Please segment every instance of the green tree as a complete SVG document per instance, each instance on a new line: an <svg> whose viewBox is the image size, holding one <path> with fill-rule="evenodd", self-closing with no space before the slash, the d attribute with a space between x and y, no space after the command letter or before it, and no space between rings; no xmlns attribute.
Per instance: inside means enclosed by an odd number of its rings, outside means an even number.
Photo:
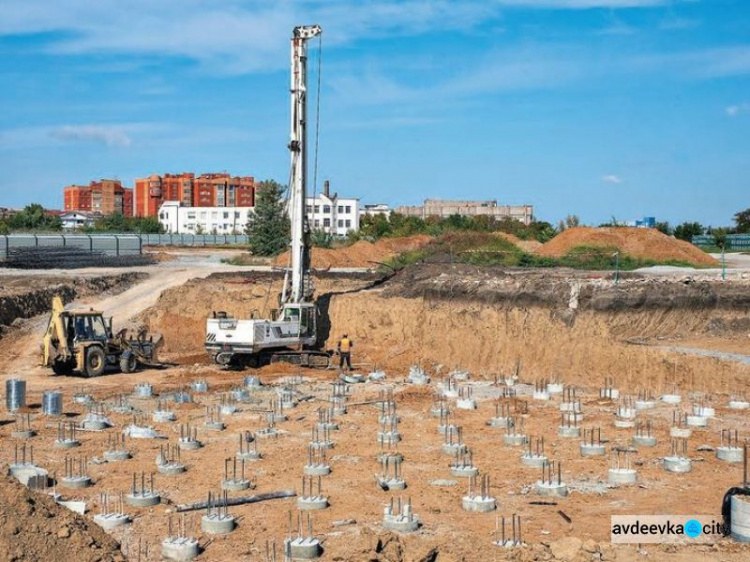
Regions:
<svg viewBox="0 0 750 562"><path fill-rule="evenodd" d="M262 256L272 256L283 252L288 246L290 238L290 223L284 199L286 187L272 180L267 180L259 183L256 189L256 198L254 212L250 215L246 229L249 240L250 249L254 254Z"/></svg>
<svg viewBox="0 0 750 562"><path fill-rule="evenodd" d="M129 232L129 225L127 219L121 213L114 213L114 214L103 216L97 219L94 224L94 230L101 232Z"/></svg>
<svg viewBox="0 0 750 562"><path fill-rule="evenodd" d="M664 221L662 222L656 222L654 228L659 231L667 235L672 235L673 231L668 221Z"/></svg>
<svg viewBox="0 0 750 562"><path fill-rule="evenodd" d="M734 214L734 221L736 225L736 233L750 233L750 208L749 208Z"/></svg>
<svg viewBox="0 0 750 562"><path fill-rule="evenodd" d="M565 219L558 221L557 231L561 232L569 228L572 228L580 226L580 218L576 215L567 215Z"/></svg>
<svg viewBox="0 0 750 562"><path fill-rule="evenodd" d="M322 248L331 248L333 244L333 236L329 233L322 229L314 229L310 235L310 242L312 246Z"/></svg>
<svg viewBox="0 0 750 562"><path fill-rule="evenodd" d="M10 234L10 229L6 221L2 220L0 220L0 235L5 235Z"/></svg>
<svg viewBox="0 0 750 562"><path fill-rule="evenodd" d="M699 222L683 222L683 223L674 228L674 235L676 238L690 242L694 236L705 234L705 229Z"/></svg>
<svg viewBox="0 0 750 562"><path fill-rule="evenodd" d="M62 222L59 216L51 216L47 215L43 206L35 203L27 206L21 211L17 213L8 220L8 228L15 230L40 230L57 231L62 230Z"/></svg>
<svg viewBox="0 0 750 562"><path fill-rule="evenodd" d="M127 222L130 222L132 231L146 234L162 234L165 230L163 226L156 217L134 217Z"/></svg>

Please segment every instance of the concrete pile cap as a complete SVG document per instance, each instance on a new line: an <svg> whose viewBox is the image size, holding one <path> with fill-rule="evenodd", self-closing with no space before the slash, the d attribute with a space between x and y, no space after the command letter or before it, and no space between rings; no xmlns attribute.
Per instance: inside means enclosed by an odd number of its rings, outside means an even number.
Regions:
<svg viewBox="0 0 750 562"><path fill-rule="evenodd" d="M186 562L198 556L200 552L199 544L197 540L189 537L169 537L162 542L162 546L161 555L165 558L179 562Z"/></svg>

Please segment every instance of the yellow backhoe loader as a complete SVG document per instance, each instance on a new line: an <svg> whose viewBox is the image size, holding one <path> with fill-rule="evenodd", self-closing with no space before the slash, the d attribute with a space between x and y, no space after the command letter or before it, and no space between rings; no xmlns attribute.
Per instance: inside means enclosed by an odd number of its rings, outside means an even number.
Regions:
<svg viewBox="0 0 750 562"><path fill-rule="evenodd" d="M103 374L106 369L118 369L124 373L132 373L141 366L158 368L157 351L162 342L161 337L148 336L143 332L138 333L136 337L128 337L127 330L122 330L116 334L112 334L112 319L104 317L102 312L91 309L74 309L66 310L60 297L56 295L52 301L52 310L42 344L42 365L52 369L57 375L69 375L77 373L87 377L95 377Z"/></svg>

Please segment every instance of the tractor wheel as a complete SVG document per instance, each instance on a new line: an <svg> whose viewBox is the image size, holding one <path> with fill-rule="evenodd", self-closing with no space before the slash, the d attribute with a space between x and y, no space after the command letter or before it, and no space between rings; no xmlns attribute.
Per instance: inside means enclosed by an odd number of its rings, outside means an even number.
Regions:
<svg viewBox="0 0 750 562"><path fill-rule="evenodd" d="M130 351L124 351L120 358L120 368L123 373L128 374L134 372L137 368L137 359L135 355Z"/></svg>
<svg viewBox="0 0 750 562"><path fill-rule="evenodd" d="M52 366L53 372L57 375L64 376L68 376L72 374L74 369L74 364L70 361L55 361Z"/></svg>
<svg viewBox="0 0 750 562"><path fill-rule="evenodd" d="M94 346L87 349L85 358L84 373L85 377L96 377L101 375L104 371L106 363L105 351L100 347Z"/></svg>

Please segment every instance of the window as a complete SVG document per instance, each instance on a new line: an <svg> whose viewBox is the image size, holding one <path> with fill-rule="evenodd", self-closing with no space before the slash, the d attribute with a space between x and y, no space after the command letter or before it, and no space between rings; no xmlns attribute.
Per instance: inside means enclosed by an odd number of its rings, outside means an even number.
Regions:
<svg viewBox="0 0 750 562"><path fill-rule="evenodd" d="M325 227L330 227L330 220L329 218L325 218L323 221L324 228Z"/></svg>
<svg viewBox="0 0 750 562"><path fill-rule="evenodd" d="M230 218L229 217L229 212L224 212L223 214L223 218L226 219Z"/></svg>
<svg viewBox="0 0 750 562"><path fill-rule="evenodd" d="M236 219L240 218L240 213L239 211L235 211L234 216Z"/></svg>
<svg viewBox="0 0 750 562"><path fill-rule="evenodd" d="M320 207L319 205L315 205L314 208L314 213L316 213L316 214L320 212Z"/></svg>
<svg viewBox="0 0 750 562"><path fill-rule="evenodd" d="M345 226L348 228L352 227L351 226L351 220L346 220L345 222Z"/></svg>
<svg viewBox="0 0 750 562"><path fill-rule="evenodd" d="M320 226L320 222L319 220L315 220L314 223L315 228L318 228Z"/></svg>
<svg viewBox="0 0 750 562"><path fill-rule="evenodd" d="M311 205L306 205L306 213L309 214L312 212L312 208Z"/></svg>
<svg viewBox="0 0 750 562"><path fill-rule="evenodd" d="M346 214L351 214L351 206L346 206L345 209Z"/></svg>
<svg viewBox="0 0 750 562"><path fill-rule="evenodd" d="M326 214L330 214L331 210L331 207L328 205L324 205L323 208L323 213Z"/></svg>
<svg viewBox="0 0 750 562"><path fill-rule="evenodd" d="M206 217L207 213L205 211L201 211L203 212L200 212L200 218L202 219L206 219Z"/></svg>
<svg viewBox="0 0 750 562"><path fill-rule="evenodd" d="M343 213L344 211L344 206L339 205L337 209L338 214L339 213Z"/></svg>
<svg viewBox="0 0 750 562"><path fill-rule="evenodd" d="M339 228L343 228L344 224L344 221L342 220L338 220L338 226Z"/></svg>
<svg viewBox="0 0 750 562"><path fill-rule="evenodd" d="M190 212L188 213L187 214L187 218L190 219L196 219L196 213L194 212Z"/></svg>

